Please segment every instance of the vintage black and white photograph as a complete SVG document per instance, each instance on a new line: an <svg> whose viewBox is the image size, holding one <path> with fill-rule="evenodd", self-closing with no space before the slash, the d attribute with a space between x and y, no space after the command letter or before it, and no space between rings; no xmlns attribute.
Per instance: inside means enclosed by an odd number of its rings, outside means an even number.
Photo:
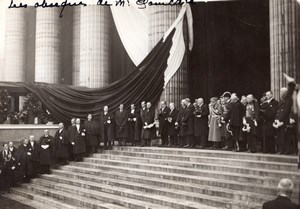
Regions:
<svg viewBox="0 0 300 209"><path fill-rule="evenodd" d="M34 0L0 0L0 209L300 209L300 0Z"/></svg>

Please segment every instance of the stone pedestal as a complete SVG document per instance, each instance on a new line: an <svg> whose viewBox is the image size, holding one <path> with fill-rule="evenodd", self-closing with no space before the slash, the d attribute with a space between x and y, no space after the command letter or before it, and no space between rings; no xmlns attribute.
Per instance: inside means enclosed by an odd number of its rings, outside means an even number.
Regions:
<svg viewBox="0 0 300 209"><path fill-rule="evenodd" d="M299 35L300 31L299 12L300 4L295 0L269 0L270 20L270 56L271 64L271 89L274 93L277 100L279 97L280 88L286 85L286 81L283 76L283 72L293 77L295 77L298 82L300 81L300 55L299 51L300 43Z"/></svg>
<svg viewBox="0 0 300 209"><path fill-rule="evenodd" d="M149 15L150 13L149 20L149 43L150 51L157 43L163 36L164 34L172 24L177 17L180 10L182 6L154 6L149 8ZM168 83L161 96L161 101L164 100L169 103L173 101L178 108L180 104L180 100L188 96L187 73L187 55L185 55L182 64L180 68Z"/></svg>
<svg viewBox="0 0 300 209"><path fill-rule="evenodd" d="M60 50L61 38L60 17L59 19L60 8L36 8L36 44L35 51L36 49L35 68L35 81L38 82L56 83L60 83L60 70L61 55Z"/></svg>

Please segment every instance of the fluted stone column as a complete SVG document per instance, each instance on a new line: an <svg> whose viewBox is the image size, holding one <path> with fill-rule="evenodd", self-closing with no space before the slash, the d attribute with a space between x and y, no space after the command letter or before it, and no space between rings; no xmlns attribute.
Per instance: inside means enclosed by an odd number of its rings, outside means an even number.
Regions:
<svg viewBox="0 0 300 209"><path fill-rule="evenodd" d="M94 88L106 86L109 82L110 56L110 33L109 35L110 27L110 17L109 8L101 6L91 5L92 6L83 7L81 8L80 17L80 47L79 45L80 53L79 76L79 85ZM75 67L74 78L78 80L76 73L77 68ZM77 85L76 80L73 84ZM77 23L78 25L78 20L75 20Z"/></svg>
<svg viewBox="0 0 300 209"><path fill-rule="evenodd" d="M149 46L151 50L163 36L164 34L172 24L177 17L180 10L182 6L153 6L149 8L149 38ZM180 105L180 99L188 97L187 73L187 55L185 55L181 66L179 69L169 82L163 92L161 96L161 100L164 100L168 102L174 102L177 107Z"/></svg>
<svg viewBox="0 0 300 209"><path fill-rule="evenodd" d="M36 43L35 74L35 81L38 82L56 83L60 83L60 66L61 58L60 49L61 33L59 13L60 13L60 8L37 8L36 13Z"/></svg>
<svg viewBox="0 0 300 209"><path fill-rule="evenodd" d="M80 75L79 77L80 71L80 28L80 16L81 8L79 7L74 7L73 14L73 39L72 62L72 84L76 86L79 86L80 84Z"/></svg>
<svg viewBox="0 0 300 209"><path fill-rule="evenodd" d="M5 81L14 81L18 82L25 81L26 59L26 55L25 51L26 45L26 9L6 9L6 19L5 40L4 63L4 68L3 77Z"/></svg>
<svg viewBox="0 0 300 209"><path fill-rule="evenodd" d="M283 76L283 72L293 77L295 77L298 82L300 81L300 57L300 53L299 49L300 45L299 35L300 35L299 9L300 5L296 0L269 0L270 20L270 38L271 82L271 88L274 93L276 98L279 98L280 87L286 86L286 82Z"/></svg>

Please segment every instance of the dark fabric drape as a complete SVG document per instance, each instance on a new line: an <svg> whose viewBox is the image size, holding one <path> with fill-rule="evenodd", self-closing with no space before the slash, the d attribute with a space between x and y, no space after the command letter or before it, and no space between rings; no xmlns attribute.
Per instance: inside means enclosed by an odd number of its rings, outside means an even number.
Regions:
<svg viewBox="0 0 300 209"><path fill-rule="evenodd" d="M85 118L88 113L92 113L96 117L100 115L101 111L106 104L109 107L111 111L116 111L120 103L123 103L125 107L129 107L133 103L137 104L144 100L156 104L158 101L162 92L164 83L164 72L167 66L167 61L169 56L169 52L172 45L172 40L175 30L175 28L163 43L162 39L143 61L134 71L123 78L103 88L94 89L83 87L77 87L58 84L38 83L10 82L0 82L0 86L10 85L14 85L25 88L31 92L36 94L43 104L56 120L61 121L65 123L69 123L70 119L74 117Z"/></svg>

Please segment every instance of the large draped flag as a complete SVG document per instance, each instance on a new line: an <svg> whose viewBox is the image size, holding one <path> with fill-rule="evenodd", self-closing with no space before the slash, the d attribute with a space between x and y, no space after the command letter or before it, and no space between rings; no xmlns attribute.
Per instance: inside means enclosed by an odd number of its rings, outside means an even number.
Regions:
<svg viewBox="0 0 300 209"><path fill-rule="evenodd" d="M175 65L170 60L172 54L177 56L178 51L176 48L180 46L178 41L183 35L182 26L183 16L187 7L183 7L180 13L181 15L158 43L136 68L134 71L123 78L109 85L102 88L98 88L94 89L85 87L78 87L58 84L38 83L12 82L0 82L0 87L5 88L6 85L21 87L36 94L46 108L56 120L61 121L65 123L69 123L70 119L74 117L85 118L90 112L97 117L105 105L109 106L111 111L116 111L121 102L128 108L132 103L137 104L144 100L157 104L165 84L165 73L170 78L172 73L178 69L170 67ZM177 64L182 61L178 60Z"/></svg>

